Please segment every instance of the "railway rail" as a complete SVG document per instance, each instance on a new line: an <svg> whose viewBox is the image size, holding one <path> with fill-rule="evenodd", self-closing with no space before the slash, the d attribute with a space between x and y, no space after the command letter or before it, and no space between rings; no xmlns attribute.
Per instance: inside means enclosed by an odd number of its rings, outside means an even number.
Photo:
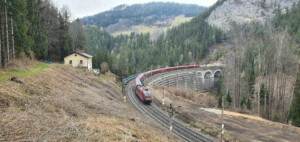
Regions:
<svg viewBox="0 0 300 142"><path fill-rule="evenodd" d="M191 128L187 126L182 122L181 121L174 118L171 118L164 112L153 103L150 105L146 105L144 104L139 100L135 94L134 88L135 88L134 84L134 80L132 80L127 83L127 85L125 89L126 95L129 101L134 107L146 116L151 119L155 121L159 124L168 129L169 129L171 120L173 128L173 132L178 136L184 141L193 142L203 142L201 141L210 142L216 141L211 138L203 134L199 133Z"/></svg>

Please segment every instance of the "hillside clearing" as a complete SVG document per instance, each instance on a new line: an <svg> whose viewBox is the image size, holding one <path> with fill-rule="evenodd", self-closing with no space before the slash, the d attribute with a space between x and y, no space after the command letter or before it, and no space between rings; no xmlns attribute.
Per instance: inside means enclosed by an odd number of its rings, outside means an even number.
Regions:
<svg viewBox="0 0 300 142"><path fill-rule="evenodd" d="M108 74L98 77L88 72L84 71L64 65L55 64L51 64L46 71L23 78L23 84L16 83L11 81L0 82L0 141L170 141L178 141L178 138L148 119L141 115L128 104L123 102L120 86L115 80L114 75Z"/></svg>
<svg viewBox="0 0 300 142"><path fill-rule="evenodd" d="M119 31L112 33L111 34L116 37L117 36L122 34L123 35L130 35L131 32L134 32L138 34L142 33L144 34L148 33L152 34L156 32L157 31L162 31L166 32L167 29L172 27L177 26L185 22L191 21L190 20L194 17L185 17L184 15L180 15L172 19L167 20L169 21L157 21L156 24L167 24L168 22L173 23L169 26L162 26L164 27L155 26L155 24L151 26L145 25L138 25L132 26L131 25L130 30L124 31Z"/></svg>
<svg viewBox="0 0 300 142"><path fill-rule="evenodd" d="M184 15L180 15L176 17L172 23L172 26L171 27L177 26L183 23L188 22L192 19L194 18L192 17L185 17Z"/></svg>

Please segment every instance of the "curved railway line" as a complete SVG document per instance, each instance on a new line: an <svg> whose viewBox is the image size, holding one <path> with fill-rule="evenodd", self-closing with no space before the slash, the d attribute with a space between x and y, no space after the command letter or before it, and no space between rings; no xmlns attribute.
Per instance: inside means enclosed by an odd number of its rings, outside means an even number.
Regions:
<svg viewBox="0 0 300 142"><path fill-rule="evenodd" d="M143 104L135 94L134 88L135 88L134 84L134 80L130 81L129 81L126 87L125 92L126 90L126 95L128 99L134 107L149 118L155 121L164 127L168 129L169 129L170 125L170 117L153 103L151 105L147 105ZM189 127L184 125L184 123L176 119L172 118L173 132L178 136L184 141L192 142L196 142L207 141L209 142L216 141L211 138L202 134L201 134Z"/></svg>

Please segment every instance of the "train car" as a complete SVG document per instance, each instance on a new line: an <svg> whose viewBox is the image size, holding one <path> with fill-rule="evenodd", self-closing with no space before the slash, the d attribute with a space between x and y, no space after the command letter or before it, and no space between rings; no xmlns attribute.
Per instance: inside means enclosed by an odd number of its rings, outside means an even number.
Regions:
<svg viewBox="0 0 300 142"><path fill-rule="evenodd" d="M165 72L174 71L183 69L200 68L200 65L189 65L187 66L183 66L171 67L159 69L153 70L140 74L137 75L135 79L135 92L138 97L139 97L142 102L147 103L151 103L152 101L152 97L151 92L142 85L142 82L144 82L144 78L145 79L153 75L154 75Z"/></svg>
<svg viewBox="0 0 300 142"><path fill-rule="evenodd" d="M152 101L152 96L150 91L143 86L139 85L136 86L136 90L135 92L136 94L142 102L146 104L150 104Z"/></svg>
<svg viewBox="0 0 300 142"><path fill-rule="evenodd" d="M143 103L148 104L150 104L152 101L152 97L151 92L142 85L142 82L144 78L144 74L140 74L137 78L136 76L135 83L135 93Z"/></svg>

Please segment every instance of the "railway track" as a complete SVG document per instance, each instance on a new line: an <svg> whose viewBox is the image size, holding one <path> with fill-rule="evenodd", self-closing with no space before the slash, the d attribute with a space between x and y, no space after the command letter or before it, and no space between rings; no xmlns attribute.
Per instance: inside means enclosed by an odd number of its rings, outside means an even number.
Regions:
<svg viewBox="0 0 300 142"><path fill-rule="evenodd" d="M168 129L169 129L170 125L170 119L171 121L173 126L173 132L180 137L183 141L194 142L200 142L204 141L206 142L210 142L215 141L209 137L199 133L189 127L184 125L184 123L176 119L172 118L172 121L170 117L153 103L150 105L146 105L141 102L135 94L134 87L135 89L134 82L135 81L131 81L127 84L126 89L126 94L128 99L134 107L149 118L155 121L164 127Z"/></svg>

